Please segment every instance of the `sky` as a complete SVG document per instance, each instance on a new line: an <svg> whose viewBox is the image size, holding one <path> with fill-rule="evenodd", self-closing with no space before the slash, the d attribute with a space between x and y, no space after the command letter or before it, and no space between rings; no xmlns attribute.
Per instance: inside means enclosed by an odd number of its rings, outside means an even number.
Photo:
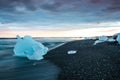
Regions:
<svg viewBox="0 0 120 80"><path fill-rule="evenodd" d="M0 37L15 37L17 34L21 36L28 35L30 35L34 37L86 37L93 36L108 35L112 35L120 32L120 0L0 0Z"/></svg>

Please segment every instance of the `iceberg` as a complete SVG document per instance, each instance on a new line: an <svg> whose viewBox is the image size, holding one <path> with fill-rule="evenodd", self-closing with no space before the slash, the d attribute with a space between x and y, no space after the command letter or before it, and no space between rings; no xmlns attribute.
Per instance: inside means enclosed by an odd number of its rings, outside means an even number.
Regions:
<svg viewBox="0 0 120 80"><path fill-rule="evenodd" d="M96 44L104 42L108 40L108 37L106 36L100 36L98 39L98 41L97 39L93 45L97 45Z"/></svg>
<svg viewBox="0 0 120 80"><path fill-rule="evenodd" d="M24 36L22 39L18 34L17 36L17 42L14 48L14 55L20 57L26 57L30 60L39 60L43 59L43 55L45 55L47 53L48 49L47 47L46 47L41 43L34 40L33 40L31 36Z"/></svg>
<svg viewBox="0 0 120 80"><path fill-rule="evenodd" d="M120 34L118 35L117 36L116 42L117 41L120 45Z"/></svg>

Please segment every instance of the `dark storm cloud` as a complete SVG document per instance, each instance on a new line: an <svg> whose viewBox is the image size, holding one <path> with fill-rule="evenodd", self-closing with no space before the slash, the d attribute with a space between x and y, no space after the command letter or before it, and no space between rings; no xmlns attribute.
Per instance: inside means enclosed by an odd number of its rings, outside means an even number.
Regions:
<svg viewBox="0 0 120 80"><path fill-rule="evenodd" d="M34 20L38 19L38 21L40 20L41 22L44 18L45 19L49 21L52 14L52 19L52 21L54 17L54 21L65 21L65 20L69 22L69 21L74 22L83 21L107 21L116 20L120 20L120 16L118 15L120 11L120 0L0 0L0 21L5 22L23 21ZM53 14L49 13L49 12L53 12ZM47 18L49 15L49 19ZM32 15L29 14L33 13L32 14Z"/></svg>
<svg viewBox="0 0 120 80"><path fill-rule="evenodd" d="M10 11L15 11L15 7L23 6L27 9L31 11L42 9L50 11L62 11L66 10L69 11L74 10L78 11L87 7L89 7L87 8L94 6L95 4L97 8L98 6L98 8L102 6L103 8L103 5L105 9L103 10L110 11L119 11L120 9L120 0L0 0L0 8L1 10ZM109 5L109 7L105 6L108 5ZM92 5L89 5L90 4Z"/></svg>
<svg viewBox="0 0 120 80"><path fill-rule="evenodd" d="M67 5L69 8L71 6L71 2L72 3L80 2L80 0L75 0L77 1L71 0L0 0L0 8L1 10L10 11L14 11L15 9L15 7L23 6L29 10L34 11L35 10L42 9L51 11L55 11L56 9L56 11L60 9L59 8L65 5Z"/></svg>
<svg viewBox="0 0 120 80"><path fill-rule="evenodd" d="M112 0L112 2L111 6L106 9L106 11L111 12L116 12L120 11L120 0Z"/></svg>
<svg viewBox="0 0 120 80"><path fill-rule="evenodd" d="M31 10L35 9L33 5L32 7L31 0L0 0L0 8L1 10L10 11L14 11L15 9L15 7L20 6L24 6L29 9Z"/></svg>

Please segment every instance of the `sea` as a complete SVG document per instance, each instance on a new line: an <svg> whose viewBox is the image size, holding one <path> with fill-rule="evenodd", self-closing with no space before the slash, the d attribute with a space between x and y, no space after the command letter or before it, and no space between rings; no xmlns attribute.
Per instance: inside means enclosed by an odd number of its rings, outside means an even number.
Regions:
<svg viewBox="0 0 120 80"><path fill-rule="evenodd" d="M48 60L44 60L44 59L39 61L35 61L29 60L26 58L21 58L13 56L14 52L13 51L14 47L17 42L17 39L13 38L9 39L11 38L1 38L0 41L0 80L23 80L27 79L32 80L57 80L58 75L60 71L60 70L57 66ZM73 40L77 40L81 38L54 38L50 37L48 38L32 38L35 40L42 43L44 46L48 47L49 50L53 49L58 46L65 43Z"/></svg>
<svg viewBox="0 0 120 80"><path fill-rule="evenodd" d="M32 38L35 40L42 43L42 44L50 49L55 47L61 44L74 40L80 39L82 38L72 38L74 37L70 38L72 37L67 38L61 37L57 38L59 37L41 37L39 38ZM0 38L0 50L2 50L13 49L16 43L17 43L17 39L15 38Z"/></svg>

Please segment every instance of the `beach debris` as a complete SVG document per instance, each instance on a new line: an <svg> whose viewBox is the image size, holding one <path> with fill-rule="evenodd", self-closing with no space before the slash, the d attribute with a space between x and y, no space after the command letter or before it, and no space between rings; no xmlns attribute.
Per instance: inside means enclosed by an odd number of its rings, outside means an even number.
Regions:
<svg viewBox="0 0 120 80"><path fill-rule="evenodd" d="M96 44L104 42L108 40L108 37L106 36L101 36L98 38L99 39L95 41L93 45L97 45Z"/></svg>
<svg viewBox="0 0 120 80"><path fill-rule="evenodd" d="M71 50L66 53L70 54L76 54L78 52L75 50Z"/></svg>
<svg viewBox="0 0 120 80"><path fill-rule="evenodd" d="M33 40L31 36L24 36L22 39L18 34L17 37L17 42L15 46L14 47L14 55L20 57L26 57L30 60L39 60L43 59L43 55L45 55L47 53L48 49L47 47L46 47L41 43L34 40Z"/></svg>

